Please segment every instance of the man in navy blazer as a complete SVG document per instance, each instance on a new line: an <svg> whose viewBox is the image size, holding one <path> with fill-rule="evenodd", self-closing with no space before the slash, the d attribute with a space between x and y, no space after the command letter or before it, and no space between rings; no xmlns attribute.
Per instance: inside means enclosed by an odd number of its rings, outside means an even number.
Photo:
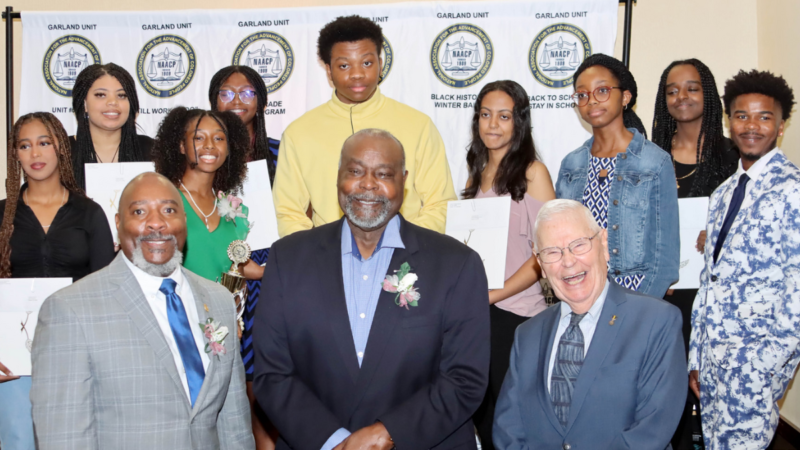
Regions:
<svg viewBox="0 0 800 450"><path fill-rule="evenodd" d="M662 450L667 448L680 419L686 395L685 351L681 331L681 316L678 309L664 301L625 289L607 278L608 247L606 231L597 225L589 210L574 200L554 200L544 205L538 215L534 233L536 255L543 271L561 302L520 325L517 330L509 368L496 406L493 441L498 450L534 449L593 450L611 449Z"/></svg>
<svg viewBox="0 0 800 450"><path fill-rule="evenodd" d="M477 447L471 416L482 401L488 381L489 345L489 302L485 271L478 254L454 239L411 224L398 215L406 176L403 146L387 131L369 129L353 134L343 146L337 183L340 205L346 216L342 220L285 237L273 245L264 274L262 296L254 328L255 369L254 388L259 403L280 433L277 449L319 450L342 449L473 449Z"/></svg>

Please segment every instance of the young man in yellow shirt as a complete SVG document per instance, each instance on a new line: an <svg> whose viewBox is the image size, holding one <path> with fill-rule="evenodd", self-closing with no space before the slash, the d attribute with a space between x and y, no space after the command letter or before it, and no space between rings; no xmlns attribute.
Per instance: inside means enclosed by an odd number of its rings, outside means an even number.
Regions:
<svg viewBox="0 0 800 450"><path fill-rule="evenodd" d="M432 120L423 113L383 95L378 87L382 63L380 56L383 39L381 27L370 20L357 16L340 17L323 27L318 38L318 54L335 89L330 101L306 113L288 126L282 137L273 191L280 236L284 236L337 220L343 215L338 202L336 187L340 149L347 138L361 129L376 128L389 131L402 143L406 153L407 180L405 184L405 198L400 211L404 218L417 225L444 233L447 202L456 199L443 141ZM307 214L310 205L311 219Z"/></svg>

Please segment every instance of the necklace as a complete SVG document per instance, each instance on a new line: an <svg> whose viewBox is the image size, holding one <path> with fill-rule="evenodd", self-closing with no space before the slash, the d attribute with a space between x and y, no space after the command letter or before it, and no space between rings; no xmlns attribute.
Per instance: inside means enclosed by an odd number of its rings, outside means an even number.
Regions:
<svg viewBox="0 0 800 450"><path fill-rule="evenodd" d="M214 213L217 207L216 200L214 203L214 207L211 212L207 215L200 209L198 205L193 198L192 194L190 192L181 181L180 184L184 191L188 194L190 199L196 208L199 213L204 217L205 224L208 231L210 231L208 220ZM212 195L216 196L216 195L212 187Z"/></svg>
<svg viewBox="0 0 800 450"><path fill-rule="evenodd" d="M113 163L115 158L116 158L119 151L119 147L118 145L117 149L112 157L110 161L111 162ZM96 158L99 163L103 163L96 151L95 150L95 156Z"/></svg>
<svg viewBox="0 0 800 450"><path fill-rule="evenodd" d="M678 189L680 189L680 185L679 181L683 180L693 175L696 171L699 165L695 165L695 167L691 172L686 175L682 177L677 177L677 171L674 157L671 157L672 161L674 170L676 174L676 184ZM674 147L675 143L675 136L673 136L671 143L671 147Z"/></svg>
<svg viewBox="0 0 800 450"><path fill-rule="evenodd" d="M66 194L66 190L62 185L62 199L61 203L59 207L60 208L65 204ZM30 206L27 197L27 189L26 189L23 194L23 200L26 206ZM52 221L51 224L41 226L45 229L47 229L52 225Z"/></svg>

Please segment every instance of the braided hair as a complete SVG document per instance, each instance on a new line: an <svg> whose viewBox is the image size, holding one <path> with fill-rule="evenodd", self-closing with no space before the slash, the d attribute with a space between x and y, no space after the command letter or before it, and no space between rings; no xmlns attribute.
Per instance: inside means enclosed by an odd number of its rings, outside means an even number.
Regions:
<svg viewBox="0 0 800 450"><path fill-rule="evenodd" d="M239 117L229 111L222 112L197 109L188 109L182 106L172 109L160 124L153 148L153 154L156 172L168 178L174 185L178 186L189 164L186 156L180 152L180 144L184 139L188 130L193 129L196 133L200 123L204 117L211 117L218 123L225 133L228 153L226 160L216 172L212 186L214 190L230 193L235 193L239 192L246 177L247 168L245 156L249 141L249 134L244 124ZM192 140L192 146L185 146L185 152L197 151Z"/></svg>
<svg viewBox="0 0 800 450"><path fill-rule="evenodd" d="M532 127L531 120L529 97L523 87L511 80L502 80L487 84L481 90L475 102L472 123L472 138L467 150L467 160L471 184L461 194L467 199L475 198L481 185L481 174L488 161L489 151L480 136L479 124L482 100L490 92L498 91L506 93L514 103L512 114L514 126L514 131L508 151L501 160L494 179L493 188L498 195L510 194L513 200L518 202L522 200L527 190L527 170L532 163L538 159L536 153L531 132Z"/></svg>
<svg viewBox="0 0 800 450"><path fill-rule="evenodd" d="M730 167L726 167L722 152L724 144L723 125L722 117L723 111L716 83L713 75L707 66L699 60L693 58L685 60L674 61L662 73L656 98L652 135L652 142L671 154L673 137L677 129L677 122L670 114L667 107L666 94L666 87L668 75L673 68L683 65L691 65L696 69L700 76L703 95L703 111L701 128L697 144L696 161L698 167L689 192L690 197L700 196L712 191L722 183L732 172Z"/></svg>
<svg viewBox="0 0 800 450"><path fill-rule="evenodd" d="M7 171L6 188L7 196L3 214L2 226L0 224L0 278L9 278L11 274L11 264L10 260L11 250L10 240L14 230L14 223L20 192L21 174L22 170L17 157L17 147L21 130L23 126L36 120L40 121L46 129L48 134L55 143L55 148L58 161L58 169L61 183L71 194L84 196L84 192L78 185L74 179L70 154L70 145L68 136L61 123L53 114L46 112L35 112L24 115L17 120L10 134L10 138L7 148Z"/></svg>
<svg viewBox="0 0 800 450"><path fill-rule="evenodd" d="M106 74L115 78L121 85L129 100L130 109L127 121L121 128L118 162L131 162L148 160L148 156L138 145L136 127L136 115L139 110L139 103L134 81L130 74L123 68L113 63L103 65L95 64L87 67L80 72L75 81L72 92L72 107L78 123L75 137L76 143L73 153L73 164L75 172L75 178L79 186L85 186L85 177L84 164L97 162L97 156L95 151L91 134L88 115L85 108L85 101L90 90L95 81Z"/></svg>
<svg viewBox="0 0 800 450"><path fill-rule="evenodd" d="M617 80L622 91L630 91L631 97L626 109L623 112L623 123L626 128L635 128L647 139L647 134L644 126L641 120L633 110L637 99L638 91L636 82L630 70L620 61L608 55L597 53L586 58L576 71L573 78L576 81L583 71L594 66L600 66L608 69Z"/></svg>
<svg viewBox="0 0 800 450"><path fill-rule="evenodd" d="M262 78L255 70L248 66L238 65L232 65L219 70L212 78L209 89L209 99L212 111L218 111L217 104L218 94L222 86L229 77L235 73L242 74L255 89L257 101L255 115L253 119L254 141L247 154L251 160L266 160L270 181L274 181L276 166L276 157L269 148L268 137L265 120L265 109L268 104L268 93L267 88Z"/></svg>

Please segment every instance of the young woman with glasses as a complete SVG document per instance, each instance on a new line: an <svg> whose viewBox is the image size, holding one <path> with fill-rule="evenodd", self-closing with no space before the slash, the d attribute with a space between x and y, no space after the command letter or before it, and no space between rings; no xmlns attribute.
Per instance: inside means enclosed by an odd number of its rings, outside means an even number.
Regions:
<svg viewBox="0 0 800 450"><path fill-rule="evenodd" d="M581 116L592 128L593 136L583 146L567 155L562 162L556 186L556 196L583 202L592 212L599 225L608 230L609 257L609 274L621 285L659 298L663 297L669 286L678 280L679 252L679 231L677 193L674 170L669 155L646 138L643 124L633 111L637 95L636 83L630 71L619 61L607 55L595 54L586 59L576 71L573 100Z"/></svg>

